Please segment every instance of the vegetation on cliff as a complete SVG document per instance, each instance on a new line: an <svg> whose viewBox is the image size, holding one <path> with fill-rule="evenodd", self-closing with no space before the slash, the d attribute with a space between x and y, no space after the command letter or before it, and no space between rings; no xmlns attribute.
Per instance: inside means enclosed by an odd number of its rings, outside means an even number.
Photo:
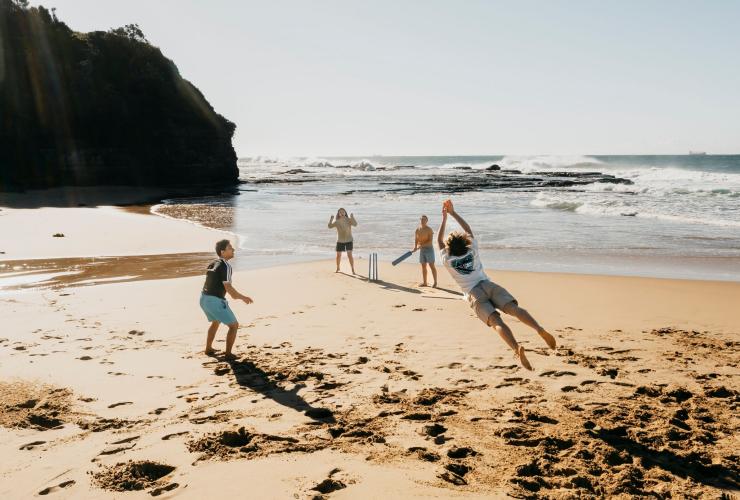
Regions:
<svg viewBox="0 0 740 500"><path fill-rule="evenodd" d="M215 111L196 87L181 77L175 64L148 42L138 26L131 25L105 32L78 33L73 31L52 12L42 7L29 7L26 0L0 0L0 190L80 185L191 186L233 184L237 182L236 156L231 140L236 126Z"/></svg>

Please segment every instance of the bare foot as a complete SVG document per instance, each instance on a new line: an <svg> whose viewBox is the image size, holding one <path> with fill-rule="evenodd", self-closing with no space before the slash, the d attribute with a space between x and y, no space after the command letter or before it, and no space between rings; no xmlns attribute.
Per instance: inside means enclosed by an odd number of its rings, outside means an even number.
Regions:
<svg viewBox="0 0 740 500"><path fill-rule="evenodd" d="M555 349L557 344L555 339L550 333L543 329L541 329L538 333L544 341L545 341L549 348L554 349Z"/></svg>
<svg viewBox="0 0 740 500"><path fill-rule="evenodd" d="M340 270L338 267L335 272L335 273L339 273L340 271Z"/></svg>
<svg viewBox="0 0 740 500"><path fill-rule="evenodd" d="M437 288L437 283L435 282L432 286L433 288Z"/></svg>
<svg viewBox="0 0 740 500"><path fill-rule="evenodd" d="M522 365L525 369L532 371L533 369L526 356L524 347L520 345L518 348L517 354Z"/></svg>
<svg viewBox="0 0 740 500"><path fill-rule="evenodd" d="M206 348L204 352L207 356L215 356L216 352L214 349L210 348Z"/></svg>
<svg viewBox="0 0 740 500"><path fill-rule="evenodd" d="M426 283L423 283L419 284L419 287L426 287L429 285Z"/></svg>

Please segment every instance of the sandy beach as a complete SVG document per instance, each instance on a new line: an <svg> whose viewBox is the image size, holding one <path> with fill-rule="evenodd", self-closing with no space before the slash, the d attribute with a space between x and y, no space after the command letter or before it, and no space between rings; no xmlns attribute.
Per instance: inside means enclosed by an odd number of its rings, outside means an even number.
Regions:
<svg viewBox="0 0 740 500"><path fill-rule="evenodd" d="M440 289L418 288L418 265L381 263L379 283L333 271L331 260L236 272L235 287L254 298L254 305L231 302L241 324L232 363L202 354L207 324L197 303L203 278L196 270L168 275L165 270L181 261L208 263L210 247L221 234L186 223L109 208L48 209L43 220L23 210L2 212L3 232L34 217L43 241L29 232L4 242L7 260L118 255L129 281L106 284L92 271L86 280L8 287L10 270L0 275L0 310L6 326L0 337L0 496L13 499L49 494L59 498L205 498L223 494L254 498L452 498L633 496L654 492L660 496L717 497L740 489L738 458L740 283L491 271L490 277L508 288L558 339L558 349L550 351L534 333L511 317L506 320L527 349L535 371L525 371L497 336L476 319L445 272L440 272ZM136 253L170 255L156 273L142 269ZM50 248L48 231L58 226L68 233L62 246ZM98 237L115 219L119 239ZM225 330L220 331L215 347L223 349ZM109 265L106 272L114 277L117 265Z"/></svg>

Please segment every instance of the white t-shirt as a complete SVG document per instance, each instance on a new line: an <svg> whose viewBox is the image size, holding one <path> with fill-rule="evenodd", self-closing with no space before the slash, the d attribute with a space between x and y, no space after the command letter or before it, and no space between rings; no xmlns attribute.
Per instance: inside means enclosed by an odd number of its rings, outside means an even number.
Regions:
<svg viewBox="0 0 740 500"><path fill-rule="evenodd" d="M489 279L485 273L479 257L478 245L476 238L471 238L472 242L469 251L465 254L461 256L450 256L447 248L441 250L442 261L450 274L465 294L463 298L467 299L467 294L481 281Z"/></svg>

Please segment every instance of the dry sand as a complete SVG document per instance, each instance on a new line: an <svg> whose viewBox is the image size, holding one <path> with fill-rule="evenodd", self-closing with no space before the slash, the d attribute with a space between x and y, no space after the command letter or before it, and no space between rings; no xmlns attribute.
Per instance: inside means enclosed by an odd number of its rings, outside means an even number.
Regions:
<svg viewBox="0 0 740 500"><path fill-rule="evenodd" d="M207 324L197 304L202 276L82 286L67 282L40 289L6 290L0 297L4 327L0 345L0 499L52 495L58 498L206 498L229 495L239 498L405 498L588 497L644 495L717 498L740 489L738 457L740 283L501 272L490 273L558 337L559 349L549 351L535 334L511 318L505 318L529 352L534 372L524 371L502 341L475 318L442 269L439 289L418 288L418 266L381 264L380 283L333 272L332 261L234 273L236 288L254 298L254 305L231 302L241 324L232 363L201 354ZM222 350L224 334L221 330L215 347Z"/></svg>

